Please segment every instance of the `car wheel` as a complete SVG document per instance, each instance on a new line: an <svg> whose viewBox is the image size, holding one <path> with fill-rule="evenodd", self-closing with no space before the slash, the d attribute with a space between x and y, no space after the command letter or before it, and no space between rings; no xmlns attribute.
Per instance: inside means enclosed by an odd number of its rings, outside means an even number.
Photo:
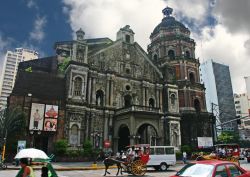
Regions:
<svg viewBox="0 0 250 177"><path fill-rule="evenodd" d="M168 169L168 165L165 163L161 163L160 166L160 170L162 171L166 171Z"/></svg>

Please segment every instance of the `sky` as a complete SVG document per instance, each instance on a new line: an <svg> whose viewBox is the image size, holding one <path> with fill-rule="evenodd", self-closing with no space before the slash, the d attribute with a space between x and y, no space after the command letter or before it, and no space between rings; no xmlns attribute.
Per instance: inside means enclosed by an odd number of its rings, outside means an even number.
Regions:
<svg viewBox="0 0 250 177"><path fill-rule="evenodd" d="M75 32L81 27L85 32L85 38L109 37L110 39L115 40L117 31L126 25L130 25L131 29L135 32L135 40L146 50L147 46L150 42L149 37L155 26L159 24L163 17L162 10L167 6L173 8L173 16L179 21L186 25L191 30L191 36L196 42L196 58L199 58L201 63L209 59L213 59L216 62L228 65L230 69L234 93L241 93L245 92L245 87L244 76L250 76L250 44L250 22L248 19L250 16L250 0L145 0L17 0L9 0L1 3L0 10L0 65L2 66L4 53L8 50L13 50L17 47L21 47L30 48L36 50L40 53L40 57L52 56L54 53L53 46L56 41L66 41L75 38Z"/></svg>

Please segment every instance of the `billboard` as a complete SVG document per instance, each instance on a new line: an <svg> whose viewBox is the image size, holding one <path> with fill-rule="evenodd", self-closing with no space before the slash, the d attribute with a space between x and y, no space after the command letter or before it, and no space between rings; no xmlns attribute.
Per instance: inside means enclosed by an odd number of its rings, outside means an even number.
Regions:
<svg viewBox="0 0 250 177"><path fill-rule="evenodd" d="M57 119L46 118L44 121L44 131L56 131L57 127Z"/></svg>
<svg viewBox="0 0 250 177"><path fill-rule="evenodd" d="M208 147L212 147L213 145L213 141L212 137L197 137L198 141L198 147L201 148Z"/></svg>
<svg viewBox="0 0 250 177"><path fill-rule="evenodd" d="M45 106L44 104L32 103L30 118L29 130L41 130L43 129L43 125L44 113Z"/></svg>
<svg viewBox="0 0 250 177"><path fill-rule="evenodd" d="M46 105L45 114L45 118L58 118L58 106L56 105Z"/></svg>

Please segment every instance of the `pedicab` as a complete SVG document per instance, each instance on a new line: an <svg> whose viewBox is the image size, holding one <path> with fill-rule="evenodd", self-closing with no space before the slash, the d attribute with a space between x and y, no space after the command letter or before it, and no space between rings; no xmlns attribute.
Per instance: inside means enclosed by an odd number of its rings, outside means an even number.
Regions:
<svg viewBox="0 0 250 177"><path fill-rule="evenodd" d="M108 167L114 164L117 164L118 169L117 176L118 174L120 169L124 169L123 173L124 172L135 175L136 176L144 176L147 170L147 164L149 160L150 146L149 144L136 144L138 145L128 146L126 147L127 151L126 150L127 153L125 154L126 158L109 157L104 160L104 163L106 167L104 177L108 172L107 171ZM132 157L132 155L128 152L132 149L133 149L136 155L137 156ZM121 173L122 175L122 170Z"/></svg>
<svg viewBox="0 0 250 177"><path fill-rule="evenodd" d="M47 167L48 171L48 176L51 177L58 177L58 176L51 163L52 158L48 157L42 150L31 148L26 148L28 149L23 149L19 152L17 154L15 157L15 159L18 159L25 158L29 159L31 163L30 165L31 167L38 166ZM23 171L23 169L21 168L16 176L17 177L22 177Z"/></svg>

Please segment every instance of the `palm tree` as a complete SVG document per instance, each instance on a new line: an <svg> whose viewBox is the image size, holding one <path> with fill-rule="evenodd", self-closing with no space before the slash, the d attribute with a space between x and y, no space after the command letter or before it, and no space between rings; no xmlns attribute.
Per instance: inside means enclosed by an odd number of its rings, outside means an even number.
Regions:
<svg viewBox="0 0 250 177"><path fill-rule="evenodd" d="M8 135L12 134L20 130L25 126L23 126L25 123L25 115L23 111L20 108L16 107L14 108L7 108L3 110L0 111L0 140L3 142L5 142L7 139ZM0 143L0 144L4 144L4 143Z"/></svg>

